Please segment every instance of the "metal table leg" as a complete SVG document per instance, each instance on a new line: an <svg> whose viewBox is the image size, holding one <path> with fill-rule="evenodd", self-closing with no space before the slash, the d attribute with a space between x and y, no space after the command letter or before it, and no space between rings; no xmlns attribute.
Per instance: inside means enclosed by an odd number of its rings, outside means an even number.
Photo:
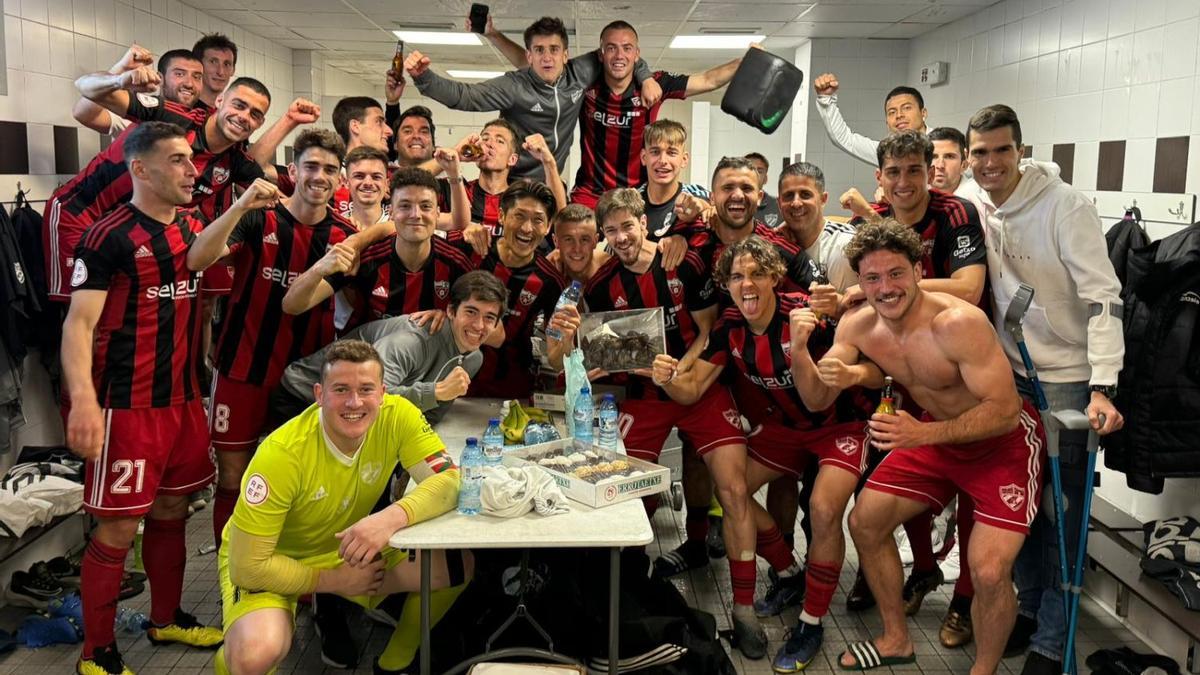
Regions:
<svg viewBox="0 0 1200 675"><path fill-rule="evenodd" d="M420 550L418 554L420 558L421 574L420 603L420 624L421 636L420 659L420 671L422 675L431 675L431 624L430 620L431 604L431 550Z"/></svg>
<svg viewBox="0 0 1200 675"><path fill-rule="evenodd" d="M620 549L614 546L610 551L610 587L609 610L608 645L608 669L609 675L618 675L619 653L619 603L620 581Z"/></svg>

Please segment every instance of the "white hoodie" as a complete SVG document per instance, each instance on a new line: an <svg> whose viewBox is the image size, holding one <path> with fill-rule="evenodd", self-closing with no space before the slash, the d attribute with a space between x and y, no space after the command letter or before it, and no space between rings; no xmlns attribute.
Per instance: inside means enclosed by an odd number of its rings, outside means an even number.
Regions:
<svg viewBox="0 0 1200 675"><path fill-rule="evenodd" d="M1097 385L1115 385L1122 365L1124 350L1121 313L1120 285L1109 258L1102 225L1092 201L1059 178L1056 164L1036 162L1021 165L1021 178L1012 195L998 209L982 189L977 198L984 224L995 324L1005 351L1015 372L1025 372L1014 338L1004 329L1004 315L1020 283L1034 287L1034 299L1023 321L1026 344L1041 379L1054 383L1087 382Z"/></svg>

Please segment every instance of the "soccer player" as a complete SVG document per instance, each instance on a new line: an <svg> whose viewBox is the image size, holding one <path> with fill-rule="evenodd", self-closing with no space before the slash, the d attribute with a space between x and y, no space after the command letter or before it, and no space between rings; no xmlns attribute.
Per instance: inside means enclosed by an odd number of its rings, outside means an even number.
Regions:
<svg viewBox="0 0 1200 675"><path fill-rule="evenodd" d="M138 121L159 120L173 123L185 128L193 150L192 161L199 172L188 207L199 207L205 218L211 220L219 213L221 202L234 184L246 185L263 176L263 169L247 155L246 140L262 123L270 103L269 91L258 81L248 78L238 79L220 99L218 111L211 115L200 109L190 108L140 92L156 87L161 78L152 67L142 66L118 75L98 73L81 77L75 84L84 96L116 114ZM73 267L74 248L84 230L111 209L131 198L131 178L122 157L124 136L119 136L110 146L97 155L81 173L53 193L46 207L46 244L48 291L51 300L66 301L70 298L67 283ZM294 102L287 115L297 125L308 119Z"/></svg>
<svg viewBox="0 0 1200 675"><path fill-rule="evenodd" d="M412 106L400 112L398 105L389 104L386 110L387 121L394 134L394 150L398 166L420 166L431 159L435 150L435 136L436 128L434 124L431 111L425 106Z"/></svg>
<svg viewBox="0 0 1200 675"><path fill-rule="evenodd" d="M830 72L817 77L813 84L817 94L816 106L828 135L834 144L853 157L869 164L875 164L877 147L879 142L851 131L845 122L837 106L837 94L840 84L836 76ZM885 121L890 134L905 130L911 130L923 133L927 131L926 121L927 113L923 97L918 90L907 86L897 86L886 94L884 104Z"/></svg>
<svg viewBox="0 0 1200 675"><path fill-rule="evenodd" d="M367 322L434 309L447 310L452 282L478 265L477 257L434 235L438 215L437 182L429 172L413 168L396 169L391 181L393 234L373 244L362 251L358 270L352 275L348 274L354 263L354 257L333 250L321 258L291 284L282 302L284 312L299 315L325 303L336 290L348 286L355 288L366 304L364 316Z"/></svg>
<svg viewBox="0 0 1200 675"><path fill-rule="evenodd" d="M780 224L779 202L764 189L768 178L769 162L763 154L756 152L751 152L745 156L753 165L760 180L760 188L762 192L755 217L769 227L774 228Z"/></svg>
<svg viewBox="0 0 1200 675"><path fill-rule="evenodd" d="M793 385L793 351L807 351L818 357L831 342L832 330L823 326L824 341L800 339L814 327L796 322L817 323L804 293L779 293L776 289L786 267L774 246L753 235L724 249L714 273L715 280L729 289L736 306L726 310L709 337L708 344L690 370L678 372L678 360L664 353L656 358L653 377L674 400L687 406L715 387L726 366L733 366L732 391L739 410L750 420L745 478L748 494L785 475L797 481L813 458L820 462L810 507L814 520L805 569L797 563L776 522L756 500L749 500L757 535L756 551L770 563L777 591L754 603L758 616L774 616L803 595L804 608L797 625L772 664L776 672L793 672L805 668L816 656L824 637L820 619L828 612L844 557L845 545L842 524L845 508L867 462L863 422L836 423L833 408L814 412L805 407ZM862 377L858 366L846 377Z"/></svg>
<svg viewBox="0 0 1200 675"><path fill-rule="evenodd" d="M267 420L269 394L290 362L313 353L334 340L333 303L328 301L302 316L287 316L280 305L287 289L303 271L331 251L356 250L345 240L355 233L352 227L327 207L339 176L344 150L341 140L332 131L308 129L301 133L294 142L295 160L289 170L297 191L291 197L268 208L250 209L234 207L221 216L238 222L229 239L228 261L234 268L234 286L216 350L210 418L213 446L217 458L218 477L213 514L214 537L217 542L235 504L242 475Z"/></svg>
<svg viewBox="0 0 1200 675"><path fill-rule="evenodd" d="M388 139L392 137L393 132L386 122L383 109L375 99L363 96L341 98L335 106L332 116L333 127L345 144L347 155L360 147L376 149L384 153L384 172L383 180L386 181ZM335 191L333 206L335 212L347 219L351 219L351 193L348 180L344 180ZM382 195L383 184L379 184L379 194Z"/></svg>
<svg viewBox="0 0 1200 675"><path fill-rule="evenodd" d="M1037 411L1018 396L1009 363L985 312L953 295L922 289L922 239L911 227L890 219L861 226L845 253L860 276L867 302L845 313L839 322L834 344L819 365L803 355L794 360L797 389L810 410L830 405L845 385L831 373L867 360L901 384L925 413L919 419L900 409L896 415L874 414L869 424L871 442L888 453L869 479L850 515L850 529L882 616L882 634L871 640L853 643L840 659L841 668L862 668L915 662L901 598L902 570L892 532L900 524L932 508L939 511L960 491L973 500L976 520L967 550L976 595L971 608L974 624L987 627L978 634L973 674L995 673L1017 610L1011 569L1039 506L1044 439Z"/></svg>
<svg viewBox="0 0 1200 675"><path fill-rule="evenodd" d="M933 145L933 159L931 167L930 186L942 192L971 200L979 194L979 187L972 177L964 175L967 168L967 142L961 131L951 127L939 127L930 131L928 135Z"/></svg>
<svg viewBox="0 0 1200 675"><path fill-rule="evenodd" d="M229 227L204 227L192 213L176 210L190 201L199 172L192 162L192 146L182 127L149 121L129 131L122 146L127 162L133 196L87 230L77 249L71 278L72 300L63 328L62 361L71 405L67 425L67 443L86 463L84 505L97 523L83 558L81 593L84 621L84 645L76 670L83 675L131 674L117 650L113 627L124 562L141 519L145 517L143 562L152 588L149 639L156 644L173 642L213 649L221 642L220 630L203 626L180 608L186 558L185 527L188 494L211 483L214 472L207 452L207 431L199 388L201 363L199 290L201 271L215 261ZM239 201L255 205L269 199L274 189L260 181L253 183Z"/></svg>
<svg viewBox="0 0 1200 675"><path fill-rule="evenodd" d="M526 67L481 83L465 84L444 78L430 70L430 58L415 50L406 58L405 68L422 94L456 110L475 111L497 111L517 129L519 138L538 133L548 140L560 173L567 160L586 90L601 76L600 57L594 52L568 60L568 36L562 20L543 16L524 32ZM658 100L660 91L644 61L638 59L633 75L642 86L642 100L648 107ZM541 170L541 162L530 156L522 156L512 171L513 177L547 179ZM488 36L496 42L495 33Z"/></svg>
<svg viewBox="0 0 1200 675"><path fill-rule="evenodd" d="M363 231L374 225L390 220L390 211L385 201L389 176L386 152L374 147L360 146L346 152L344 175L345 187L348 198L346 213L338 213L351 222L356 230ZM343 188L339 188L334 197L334 209L338 208L338 194Z"/></svg>
<svg viewBox="0 0 1200 675"><path fill-rule="evenodd" d="M186 107L191 107L197 103L199 91L203 83L203 69L199 60L190 50L176 49L165 53L158 59L157 68L162 79L161 88L161 99L174 102ZM72 113L76 121L97 132L115 137L130 125L130 121L113 113L82 96L76 103ZM135 70L144 65L152 65L153 58L150 52L135 43L108 72L118 76L125 72Z"/></svg>
<svg viewBox="0 0 1200 675"><path fill-rule="evenodd" d="M733 76L741 62L740 58L695 75L681 75L659 70L651 75L662 90L662 97L653 105L644 106L638 91L634 86L634 65L640 57L637 32L628 22L617 20L605 25L600 36L600 57L605 75L584 92L584 101L579 118L581 137L581 159L570 200L594 208L603 192L620 187L637 187L647 180L640 152L646 127L657 119L663 100L682 99L710 92L725 86Z"/></svg>
<svg viewBox="0 0 1200 675"><path fill-rule="evenodd" d="M608 253L596 250L599 238L593 210L587 206L572 203L558 212L554 217L552 230L555 249L548 257L560 270L567 279L585 284L595 275L601 265L609 259Z"/></svg>
<svg viewBox="0 0 1200 675"><path fill-rule="evenodd" d="M204 34L193 46L192 51L195 57L201 60L204 71L203 87L198 95L198 99L211 111L219 105L216 101L225 91L230 82L234 78L238 55L237 45L226 36L220 33Z"/></svg>
<svg viewBox="0 0 1200 675"><path fill-rule="evenodd" d="M639 374L619 374L614 380L628 387L621 412L624 443L630 456L656 462L671 429L677 427L681 436L686 436L711 471L724 513L724 532L733 586L733 623L737 645L749 659L762 659L766 652L766 637L754 614L753 601L755 575L754 544L754 520L747 500L745 439L738 412L726 388L715 386L685 406L672 400L660 387L664 382L650 378L646 368ZM716 315L716 295L708 268L696 252L689 252L679 267L664 271L656 245L647 239L642 200L634 189L622 188L605 193L595 209L605 239L615 256L602 266L583 289L590 312L662 307L668 354L689 364L702 352ZM652 512L658 500L649 498L646 508ZM707 516L707 504L702 511Z"/></svg>
<svg viewBox="0 0 1200 675"><path fill-rule="evenodd" d="M841 313L840 294L858 283L858 278L842 251L853 235L854 229L851 225L826 220L823 211L829 197L825 189L824 174L819 167L807 162L798 162L782 169L779 181L779 201L782 224L774 232L803 249L815 266L821 278L816 285L810 288L812 305L815 311L836 317Z"/></svg>
<svg viewBox="0 0 1200 675"><path fill-rule="evenodd" d="M645 205L648 237L654 242L674 233L680 233L680 227L710 214L711 208L709 190L701 184L683 183L679 179L683 169L688 166L687 133L683 125L673 120L661 119L647 126L643 138L643 146L640 152L642 165L647 169L647 180L638 188Z"/></svg>
<svg viewBox="0 0 1200 675"><path fill-rule="evenodd" d="M276 668L291 650L298 596L315 592L335 593L372 608L391 593L410 592L394 634L376 664L376 672L398 672L410 664L419 642L420 565L403 563L409 554L387 547L394 532L445 513L456 505L459 473L443 444L416 407L403 398L383 391L383 360L367 342L342 339L327 348L319 382L312 387L316 403L263 440L247 470L219 558L226 645L215 658L216 673L263 674ZM447 611L473 573L473 559L468 551L433 552L433 623ZM368 515L385 490L390 474L399 464L419 482L408 495L378 512Z"/></svg>

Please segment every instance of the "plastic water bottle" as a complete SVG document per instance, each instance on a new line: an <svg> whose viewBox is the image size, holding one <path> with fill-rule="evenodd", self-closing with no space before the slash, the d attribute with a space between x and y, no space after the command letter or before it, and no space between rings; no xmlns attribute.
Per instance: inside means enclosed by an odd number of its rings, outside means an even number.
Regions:
<svg viewBox="0 0 1200 675"><path fill-rule="evenodd" d="M466 438L466 444L461 458L460 465L461 482L457 509L459 514L471 516L476 515L481 511L481 491L483 476L484 458L476 437Z"/></svg>
<svg viewBox="0 0 1200 675"><path fill-rule="evenodd" d="M573 416L574 432L574 438L582 443L591 444L593 440L593 402L590 389L583 386L575 403Z"/></svg>
<svg viewBox="0 0 1200 675"><path fill-rule="evenodd" d="M482 438L483 445L482 450L485 462L489 465L499 465L502 460L504 449L504 437L500 427L500 423L498 418L491 418L485 431Z"/></svg>
<svg viewBox="0 0 1200 675"><path fill-rule="evenodd" d="M576 307L582 295L582 287L579 281L572 281L571 285L563 291L555 306L555 312L565 307ZM561 340L562 336L561 332L547 324L546 333L548 337Z"/></svg>
<svg viewBox="0 0 1200 675"><path fill-rule="evenodd" d="M606 450L616 451L618 447L618 408L613 394L605 394L598 412L599 426L599 445Z"/></svg>
<svg viewBox="0 0 1200 675"><path fill-rule="evenodd" d="M142 555L143 549L144 521L140 521L136 531L133 547L134 551L134 560L133 569L140 572L144 571L144 567Z"/></svg>
<svg viewBox="0 0 1200 675"><path fill-rule="evenodd" d="M148 617L144 614L127 607L119 607L115 619L114 629L118 632L122 632L130 634L139 633L145 630L149 623Z"/></svg>

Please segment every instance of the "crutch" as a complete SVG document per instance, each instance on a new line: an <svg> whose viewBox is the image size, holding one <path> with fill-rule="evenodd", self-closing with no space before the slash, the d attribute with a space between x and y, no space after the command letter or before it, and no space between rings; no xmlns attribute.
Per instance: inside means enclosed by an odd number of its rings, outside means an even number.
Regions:
<svg viewBox="0 0 1200 675"><path fill-rule="evenodd" d="M1055 411L1052 416L1056 424L1061 424L1061 428L1067 430L1088 430L1087 453L1087 467L1085 479L1078 546L1070 585L1063 584L1064 598L1068 599L1068 611L1066 615L1068 623L1063 650L1063 675L1072 675L1078 670L1075 655L1075 642L1089 529L1090 511L1094 487L1095 471L1099 440L1096 430L1092 428L1087 416L1083 412L1074 410ZM1101 427L1106 421L1102 414L1099 419ZM1057 445L1057 428L1055 441Z"/></svg>

